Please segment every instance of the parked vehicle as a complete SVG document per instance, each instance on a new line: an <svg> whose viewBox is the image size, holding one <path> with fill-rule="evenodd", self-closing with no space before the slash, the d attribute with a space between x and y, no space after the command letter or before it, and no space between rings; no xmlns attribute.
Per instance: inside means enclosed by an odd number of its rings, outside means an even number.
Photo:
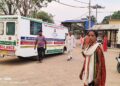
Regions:
<svg viewBox="0 0 120 86"><path fill-rule="evenodd" d="M36 56L37 54L37 50L34 50L34 45L36 37L37 37L38 31L42 30L43 34L45 37L47 41L47 48L45 54L49 54L62 53L64 52L65 34L66 33L68 33L68 29L65 27L61 25L57 25L49 23L43 22L43 21L39 19L29 18L21 16L11 15L7 15L5 16L0 16L0 54L1 56L10 55L14 55L20 57L25 57Z"/></svg>
<svg viewBox="0 0 120 86"><path fill-rule="evenodd" d="M103 43L103 39L100 37L98 37L97 39L97 43L98 42L102 44Z"/></svg>
<svg viewBox="0 0 120 86"><path fill-rule="evenodd" d="M120 74L120 53L118 57L116 57L117 62L118 60L117 66L117 70Z"/></svg>

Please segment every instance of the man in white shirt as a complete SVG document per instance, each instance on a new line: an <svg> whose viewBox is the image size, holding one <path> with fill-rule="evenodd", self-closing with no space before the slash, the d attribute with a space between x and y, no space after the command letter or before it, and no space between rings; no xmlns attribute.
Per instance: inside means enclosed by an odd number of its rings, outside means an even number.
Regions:
<svg viewBox="0 0 120 86"><path fill-rule="evenodd" d="M67 49L68 58L67 61L70 61L72 58L72 53L73 49L76 45L76 41L74 35L73 36L72 32L69 32L67 36L65 41Z"/></svg>

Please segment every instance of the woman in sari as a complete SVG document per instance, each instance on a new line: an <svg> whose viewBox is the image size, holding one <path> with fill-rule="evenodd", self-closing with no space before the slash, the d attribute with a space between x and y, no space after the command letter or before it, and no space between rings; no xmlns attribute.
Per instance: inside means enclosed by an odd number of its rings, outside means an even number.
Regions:
<svg viewBox="0 0 120 86"><path fill-rule="evenodd" d="M97 33L94 31L89 31L88 33L89 41L89 45L85 50L84 48L83 54L85 58L83 68L80 75L80 79L82 79L84 83L84 86L105 86L106 76L106 72L105 61L104 57L103 52L99 43L96 42L97 38Z"/></svg>
<svg viewBox="0 0 120 86"><path fill-rule="evenodd" d="M103 44L103 50L106 51L107 51L107 46L108 40L106 35L104 35Z"/></svg>

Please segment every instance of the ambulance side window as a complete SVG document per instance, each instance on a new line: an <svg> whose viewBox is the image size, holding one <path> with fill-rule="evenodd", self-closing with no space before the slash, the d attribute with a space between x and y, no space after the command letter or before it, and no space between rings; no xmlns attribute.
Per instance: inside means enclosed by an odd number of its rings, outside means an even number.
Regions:
<svg viewBox="0 0 120 86"><path fill-rule="evenodd" d="M4 33L4 23L2 22L0 22L0 35L3 35Z"/></svg>
<svg viewBox="0 0 120 86"><path fill-rule="evenodd" d="M30 21L30 35L37 35L40 30L42 30L42 23L34 22L35 21Z"/></svg>
<svg viewBox="0 0 120 86"><path fill-rule="evenodd" d="M15 22L7 22L6 25L6 35L15 35Z"/></svg>

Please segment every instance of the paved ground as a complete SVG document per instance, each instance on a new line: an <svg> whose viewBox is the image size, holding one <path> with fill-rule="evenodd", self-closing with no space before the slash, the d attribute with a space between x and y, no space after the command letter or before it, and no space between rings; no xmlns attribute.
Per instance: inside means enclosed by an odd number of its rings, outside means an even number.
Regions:
<svg viewBox="0 0 120 86"><path fill-rule="evenodd" d="M0 58L0 86L83 86L83 85L82 81L78 77L84 60L81 54L81 51L79 47L78 47L74 49L74 55L73 60L69 62L67 60L66 62L67 56L66 54L59 55L47 56L48 57L44 59L43 63L39 63L33 59L27 59L21 60L17 58L14 57ZM115 59L116 55L117 57L120 50L120 49L109 49L108 52L105 53L106 61L107 73L107 77L106 86L120 86L120 75L117 71L116 68L117 62Z"/></svg>

